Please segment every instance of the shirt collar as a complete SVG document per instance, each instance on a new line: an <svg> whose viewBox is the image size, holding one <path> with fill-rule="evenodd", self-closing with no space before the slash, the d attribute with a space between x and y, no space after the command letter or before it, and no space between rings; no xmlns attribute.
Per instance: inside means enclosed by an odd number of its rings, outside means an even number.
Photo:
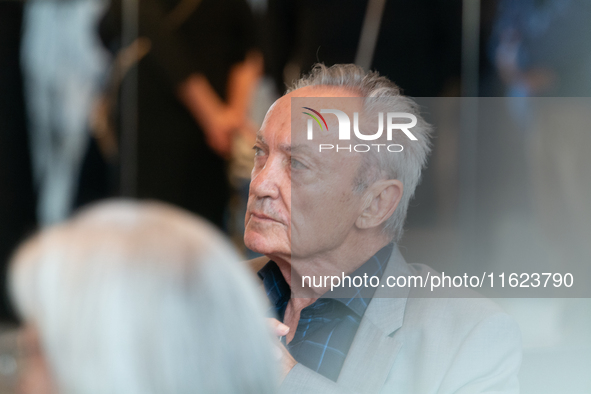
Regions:
<svg viewBox="0 0 591 394"><path fill-rule="evenodd" d="M356 276L363 277L366 273L368 277L375 276L381 279L391 255L393 248L393 244L390 243L381 249L355 271L348 275L352 278ZM353 296L345 298L333 298L348 307L354 312L361 317L365 312L374 293L376 288L372 287L366 288L360 287ZM360 294L362 289L364 289L363 298Z"/></svg>
<svg viewBox="0 0 591 394"><path fill-rule="evenodd" d="M271 303L271 304L277 311L281 315L279 308L289 300L291 293L289 285L286 281L276 263L271 260L260 270L259 270L257 274L261 279L263 283L267 297Z"/></svg>

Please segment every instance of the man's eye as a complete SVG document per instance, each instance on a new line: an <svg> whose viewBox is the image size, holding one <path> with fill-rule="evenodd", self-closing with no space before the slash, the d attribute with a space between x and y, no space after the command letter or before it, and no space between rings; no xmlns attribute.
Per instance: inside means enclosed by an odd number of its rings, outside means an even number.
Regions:
<svg viewBox="0 0 591 394"><path fill-rule="evenodd" d="M254 146L253 149L255 152L255 156L263 156L265 153L260 147L256 146Z"/></svg>
<svg viewBox="0 0 591 394"><path fill-rule="evenodd" d="M297 160L293 158L291 158L291 167L294 169L303 169L307 168L304 164Z"/></svg>

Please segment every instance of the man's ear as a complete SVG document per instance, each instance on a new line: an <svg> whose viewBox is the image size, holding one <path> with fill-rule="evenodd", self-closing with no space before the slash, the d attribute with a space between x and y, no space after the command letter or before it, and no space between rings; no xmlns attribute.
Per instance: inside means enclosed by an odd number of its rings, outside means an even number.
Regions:
<svg viewBox="0 0 591 394"><path fill-rule="evenodd" d="M401 199L403 192L403 185L401 181L394 179L380 180L373 183L365 192L365 203L362 211L355 223L358 228L363 229L368 229L382 225L395 211Z"/></svg>

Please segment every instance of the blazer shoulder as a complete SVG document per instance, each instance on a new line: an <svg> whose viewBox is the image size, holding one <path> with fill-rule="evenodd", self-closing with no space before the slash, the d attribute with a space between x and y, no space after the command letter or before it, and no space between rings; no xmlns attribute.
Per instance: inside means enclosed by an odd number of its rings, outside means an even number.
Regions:
<svg viewBox="0 0 591 394"><path fill-rule="evenodd" d="M415 302L423 309L435 308L440 310L445 309L448 316L453 319L458 318L458 314L465 318L472 317L475 323L492 315L501 314L505 314L504 310L492 300L486 297L470 287L450 285L451 279L441 280L443 276L454 278L455 274L447 274L441 273L426 265L422 264L409 264L410 271L415 275L421 276L425 279L435 277L440 278L438 284L445 283L434 288L429 286L413 288L409 294L409 299L412 307Z"/></svg>

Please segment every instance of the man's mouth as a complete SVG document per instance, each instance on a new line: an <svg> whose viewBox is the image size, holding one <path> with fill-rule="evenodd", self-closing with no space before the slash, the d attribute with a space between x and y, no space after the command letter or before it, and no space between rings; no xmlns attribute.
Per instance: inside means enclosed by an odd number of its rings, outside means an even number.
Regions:
<svg viewBox="0 0 591 394"><path fill-rule="evenodd" d="M257 212L251 211L251 219L255 219L259 221L265 221L282 223L281 221L273 217L261 212Z"/></svg>

